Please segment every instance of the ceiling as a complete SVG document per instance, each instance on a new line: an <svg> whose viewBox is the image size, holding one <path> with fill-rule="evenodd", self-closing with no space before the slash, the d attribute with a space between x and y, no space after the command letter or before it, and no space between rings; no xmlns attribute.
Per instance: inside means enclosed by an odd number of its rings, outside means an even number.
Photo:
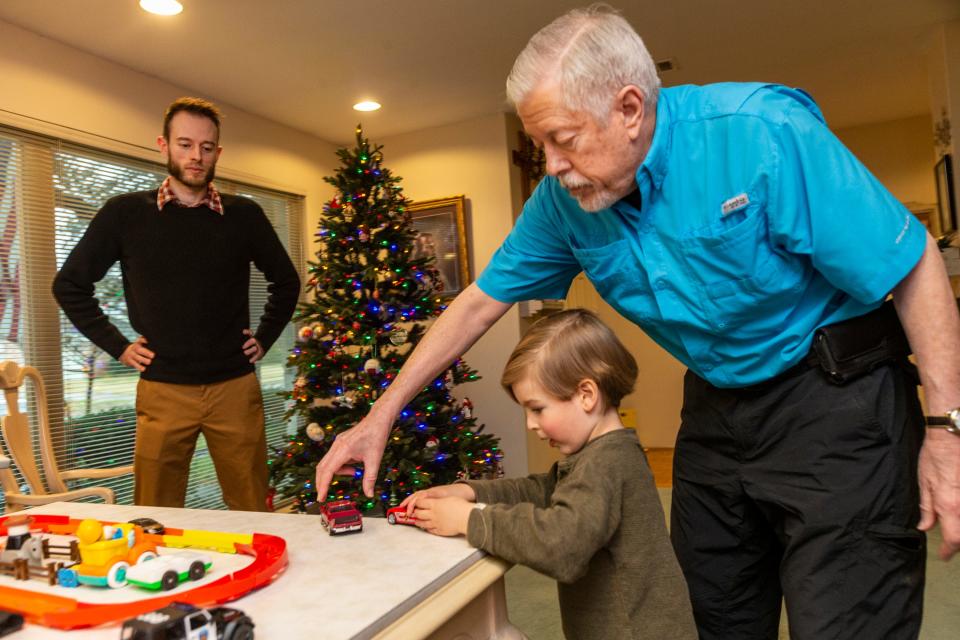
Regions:
<svg viewBox="0 0 960 640"><path fill-rule="evenodd" d="M205 96L337 143L349 141L359 120L370 136L383 137L466 120L505 109L503 85L514 58L534 31L568 9L586 4L587 0L183 0L184 10L178 17L166 18L143 13L136 0L2 0L0 19ZM814 95L835 128L929 113L924 52L936 24L960 19L960 1L950 0L611 0L640 32L655 59L674 58L679 69L663 75L664 85L735 80L774 81L805 88ZM379 113L357 114L350 106L361 99L375 99L385 105Z"/></svg>

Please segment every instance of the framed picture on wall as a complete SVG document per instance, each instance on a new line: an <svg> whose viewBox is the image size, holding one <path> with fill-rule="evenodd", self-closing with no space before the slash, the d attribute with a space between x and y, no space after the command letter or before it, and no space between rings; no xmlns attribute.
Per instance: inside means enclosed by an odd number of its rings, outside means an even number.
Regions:
<svg viewBox="0 0 960 640"><path fill-rule="evenodd" d="M940 228L941 235L947 235L957 231L957 206L953 186L953 175L952 158L950 154L944 154L934 167L938 204Z"/></svg>
<svg viewBox="0 0 960 640"><path fill-rule="evenodd" d="M469 260L465 228L465 196L459 195L447 198L415 202L409 208L412 220L412 225L416 233L412 255L413 259L432 256L436 258L435 266L443 283L442 296L455 296L470 283Z"/></svg>

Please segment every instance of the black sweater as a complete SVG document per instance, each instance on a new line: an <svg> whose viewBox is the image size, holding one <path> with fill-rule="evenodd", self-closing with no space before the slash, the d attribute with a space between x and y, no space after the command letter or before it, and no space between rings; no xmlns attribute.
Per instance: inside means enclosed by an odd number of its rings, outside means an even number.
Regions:
<svg viewBox="0 0 960 640"><path fill-rule="evenodd" d="M223 216L204 206L189 209L171 202L158 212L156 190L121 195L110 199L97 214L53 281L53 293L69 319L88 339L117 359L131 342L107 319L94 295L95 285L119 259L130 324L156 355L141 377L156 381L189 384L206 384L237 377L255 369L242 351L243 329L249 328L249 283L251 262L266 276L269 296L255 334L265 351L276 341L295 309L300 287L298 273L261 208L250 199L222 194Z"/></svg>

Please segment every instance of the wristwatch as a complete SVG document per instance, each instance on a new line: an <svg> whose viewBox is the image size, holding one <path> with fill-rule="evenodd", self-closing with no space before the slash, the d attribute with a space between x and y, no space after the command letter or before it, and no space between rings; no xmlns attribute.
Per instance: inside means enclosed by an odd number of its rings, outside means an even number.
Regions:
<svg viewBox="0 0 960 640"><path fill-rule="evenodd" d="M925 416L926 423L927 427L942 428L955 435L960 436L960 407L947 412L944 416Z"/></svg>

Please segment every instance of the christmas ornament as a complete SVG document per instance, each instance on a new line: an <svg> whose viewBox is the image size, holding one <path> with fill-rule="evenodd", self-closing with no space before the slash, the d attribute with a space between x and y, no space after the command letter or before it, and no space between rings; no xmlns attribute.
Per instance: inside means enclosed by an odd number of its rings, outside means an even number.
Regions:
<svg viewBox="0 0 960 640"><path fill-rule="evenodd" d="M461 406L461 412L464 418L468 419L472 418L473 404L468 397L464 397Z"/></svg>
<svg viewBox="0 0 960 640"><path fill-rule="evenodd" d="M383 372L379 360L375 358L371 358L365 362L364 367L364 371L369 375L376 375Z"/></svg>
<svg viewBox="0 0 960 640"><path fill-rule="evenodd" d="M438 439L434 436L430 436L426 441L425 445L428 449L432 449L438 447Z"/></svg>
<svg viewBox="0 0 960 640"><path fill-rule="evenodd" d="M302 341L306 341L310 339L313 335L313 329L309 326L304 326L299 330L298 334L298 338Z"/></svg>
<svg viewBox="0 0 960 640"><path fill-rule="evenodd" d="M396 327L389 333L389 341L395 346L399 346L405 344L408 338L408 332L405 328Z"/></svg>
<svg viewBox="0 0 960 640"><path fill-rule="evenodd" d="M306 428L306 435L312 440L316 442L321 442L325 439L326 435L323 428L319 424L314 422L309 424Z"/></svg>

